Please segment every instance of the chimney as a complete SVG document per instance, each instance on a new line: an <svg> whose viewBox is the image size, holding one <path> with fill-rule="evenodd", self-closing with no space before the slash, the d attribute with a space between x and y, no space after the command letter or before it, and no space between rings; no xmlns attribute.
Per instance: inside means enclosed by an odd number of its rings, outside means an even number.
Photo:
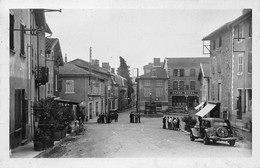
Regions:
<svg viewBox="0 0 260 168"><path fill-rule="evenodd" d="M114 75L115 73L115 68L111 68L111 71Z"/></svg>
<svg viewBox="0 0 260 168"><path fill-rule="evenodd" d="M154 65L152 66L160 66L160 58L154 58L154 64L153 62Z"/></svg>
<svg viewBox="0 0 260 168"><path fill-rule="evenodd" d="M99 68L99 60L95 59L93 62L93 66L97 68Z"/></svg>
<svg viewBox="0 0 260 168"><path fill-rule="evenodd" d="M108 62L103 62L102 64L102 68L106 69L104 70L110 71L110 66Z"/></svg>
<svg viewBox="0 0 260 168"><path fill-rule="evenodd" d="M65 53L65 63L67 63L67 53Z"/></svg>
<svg viewBox="0 0 260 168"><path fill-rule="evenodd" d="M243 9L242 12L242 14L245 14L253 10L251 9Z"/></svg>

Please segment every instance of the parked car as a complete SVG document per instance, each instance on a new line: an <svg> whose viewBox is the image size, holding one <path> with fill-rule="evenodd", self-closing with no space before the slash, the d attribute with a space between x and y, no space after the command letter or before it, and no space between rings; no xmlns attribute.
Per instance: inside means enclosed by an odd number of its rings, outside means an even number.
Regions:
<svg viewBox="0 0 260 168"><path fill-rule="evenodd" d="M230 121L219 118L201 118L203 119L192 128L191 129L190 136L190 140L193 141L196 139L200 138L203 139L203 142L206 146L211 140L214 144L215 143L218 141L226 141L228 142L230 146L234 146L237 138L233 136L233 132L229 122Z"/></svg>

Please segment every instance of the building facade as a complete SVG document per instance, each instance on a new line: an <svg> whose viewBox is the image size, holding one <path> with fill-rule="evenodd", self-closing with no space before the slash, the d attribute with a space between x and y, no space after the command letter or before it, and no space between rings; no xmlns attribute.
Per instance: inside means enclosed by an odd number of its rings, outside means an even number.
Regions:
<svg viewBox="0 0 260 168"><path fill-rule="evenodd" d="M45 91L46 97L58 97L59 95L59 72L59 66L63 66L63 59L60 44L58 39L56 38L45 38L46 42L46 56L45 63L49 70L49 77L48 81L45 85Z"/></svg>
<svg viewBox="0 0 260 168"><path fill-rule="evenodd" d="M169 108L176 112L183 112L186 110L193 110L199 103L200 83L199 85L198 76L200 68L200 63L207 63L209 62L209 58L203 57L180 57L178 58L165 58L164 62L163 67L166 71L169 78L168 91L169 95L168 93Z"/></svg>
<svg viewBox="0 0 260 168"><path fill-rule="evenodd" d="M45 84L48 80L48 68L46 68L44 63L45 57L45 33L51 33L45 19L44 9L10 9L9 12L10 29L9 34L9 42L10 60L9 64L10 76L10 109L9 114L10 122L9 120L10 128L10 147L11 149L31 141L34 135L34 122L32 105L34 101L44 98L45 94L44 90Z"/></svg>
<svg viewBox="0 0 260 168"><path fill-rule="evenodd" d="M137 94L139 94L138 97L139 98L138 103L138 107L137 107L139 112L149 113L150 112L150 108L154 107L154 112L159 111L165 111L168 107L168 78L166 72L162 67L158 66L159 67L152 67L150 72L144 74L137 78L136 77L138 88L139 90Z"/></svg>
<svg viewBox="0 0 260 168"><path fill-rule="evenodd" d="M230 119L231 122L235 127L243 129L251 129L252 120L251 119L252 111L251 107L252 107L252 10L243 10L243 14L239 17L232 21L227 23L211 33L202 40L206 41L210 41L210 62L211 70L210 75L211 79L210 90L211 90L210 99L212 101L218 102L220 106L217 117Z"/></svg>

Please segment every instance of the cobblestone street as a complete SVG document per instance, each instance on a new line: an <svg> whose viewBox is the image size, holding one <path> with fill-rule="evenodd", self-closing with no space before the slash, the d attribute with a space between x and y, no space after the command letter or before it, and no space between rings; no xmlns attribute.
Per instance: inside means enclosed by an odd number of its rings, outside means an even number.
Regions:
<svg viewBox="0 0 260 168"><path fill-rule="evenodd" d="M215 145L204 145L201 140L195 140L195 142L191 142L187 133L181 131L177 131L165 129L162 129L162 118L141 118L141 123L129 123L129 116L130 110L123 113L119 113L119 122L113 122L110 124L99 124L94 122L85 124L86 130L85 132L79 135L66 137L62 142L47 153L43 153L38 157L52 157L56 158L60 157L67 158L123 158L127 157L134 158L142 158L149 157L147 158L176 157L196 157L200 158L209 157L217 157L221 158L232 157L251 157L251 150L245 143L237 142L235 146L231 147L225 142L219 142Z"/></svg>

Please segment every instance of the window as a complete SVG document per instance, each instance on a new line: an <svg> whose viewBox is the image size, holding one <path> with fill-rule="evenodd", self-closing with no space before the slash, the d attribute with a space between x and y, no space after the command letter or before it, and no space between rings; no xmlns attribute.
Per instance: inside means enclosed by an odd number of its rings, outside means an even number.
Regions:
<svg viewBox="0 0 260 168"><path fill-rule="evenodd" d="M215 50L216 44L216 40L213 40L213 42L212 49Z"/></svg>
<svg viewBox="0 0 260 168"><path fill-rule="evenodd" d="M195 90L195 81L190 81L190 90Z"/></svg>
<svg viewBox="0 0 260 168"><path fill-rule="evenodd" d="M238 55L238 74L242 74L243 72L243 53L242 53Z"/></svg>
<svg viewBox="0 0 260 168"><path fill-rule="evenodd" d="M243 23L240 23L238 26L238 41L239 41L244 38L244 27Z"/></svg>
<svg viewBox="0 0 260 168"><path fill-rule="evenodd" d="M247 89L246 92L246 111L252 111L252 89Z"/></svg>
<svg viewBox="0 0 260 168"><path fill-rule="evenodd" d="M74 93L74 80L66 80L66 93Z"/></svg>
<svg viewBox="0 0 260 168"><path fill-rule="evenodd" d="M180 81L179 84L179 88L180 90L184 90L184 81Z"/></svg>
<svg viewBox="0 0 260 168"><path fill-rule="evenodd" d="M14 50L14 29L13 31L14 27L14 15L10 14L9 16L10 18L9 17L10 21L9 25L10 23L9 27L10 25L9 36L10 40L9 38L10 42L9 40L10 45L9 43L10 50Z"/></svg>
<svg viewBox="0 0 260 168"><path fill-rule="evenodd" d="M174 69L173 72L173 76L178 76L178 69Z"/></svg>
<svg viewBox="0 0 260 168"><path fill-rule="evenodd" d="M178 88L178 81L173 81L173 90L177 90Z"/></svg>
<svg viewBox="0 0 260 168"><path fill-rule="evenodd" d="M156 97L162 97L163 93L163 88L156 88Z"/></svg>
<svg viewBox="0 0 260 168"><path fill-rule="evenodd" d="M144 88L144 97L149 97L150 95L151 89L149 88Z"/></svg>
<svg viewBox="0 0 260 168"><path fill-rule="evenodd" d="M196 74L196 73L195 69L190 69L190 76L195 76Z"/></svg>
<svg viewBox="0 0 260 168"><path fill-rule="evenodd" d="M162 86L163 84L162 80L156 80L156 85L158 86Z"/></svg>
<svg viewBox="0 0 260 168"><path fill-rule="evenodd" d="M250 18L249 23L249 37L252 37L252 20Z"/></svg>
<svg viewBox="0 0 260 168"><path fill-rule="evenodd" d="M180 69L180 77L183 77L184 75L184 69Z"/></svg>
<svg viewBox="0 0 260 168"><path fill-rule="evenodd" d="M144 86L150 86L150 81L148 80L144 80Z"/></svg>
<svg viewBox="0 0 260 168"><path fill-rule="evenodd" d="M222 37L220 35L219 40L219 47L223 46L222 45Z"/></svg>
<svg viewBox="0 0 260 168"><path fill-rule="evenodd" d="M186 90L189 90L189 85L186 85Z"/></svg>
<svg viewBox="0 0 260 168"><path fill-rule="evenodd" d="M253 53L249 52L248 57L248 73L252 73L252 54Z"/></svg>
<svg viewBox="0 0 260 168"><path fill-rule="evenodd" d="M25 55L24 44L24 35L25 31L24 30L25 26L22 24L20 24L20 30L21 28L20 35L20 55L24 56Z"/></svg>

